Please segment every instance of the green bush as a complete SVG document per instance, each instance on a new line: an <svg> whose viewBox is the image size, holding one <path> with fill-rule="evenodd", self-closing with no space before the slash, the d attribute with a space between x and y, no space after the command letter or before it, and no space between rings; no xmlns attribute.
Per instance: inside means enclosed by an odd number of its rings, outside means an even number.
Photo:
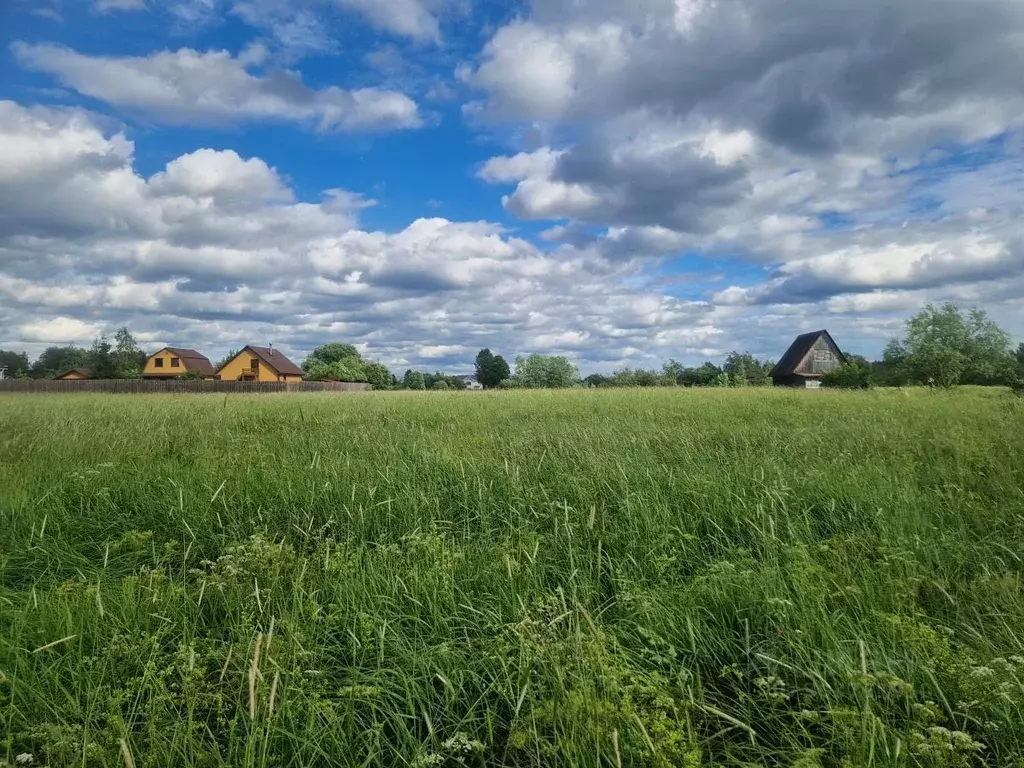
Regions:
<svg viewBox="0 0 1024 768"><path fill-rule="evenodd" d="M837 369L822 375L821 382L824 387L843 389L867 389L873 387L873 374L869 365L859 365L855 363L849 363L841 366Z"/></svg>
<svg viewBox="0 0 1024 768"><path fill-rule="evenodd" d="M305 379L310 380L332 380L346 382L367 382L365 363L359 358L353 356L328 363L318 360L307 360L305 364Z"/></svg>

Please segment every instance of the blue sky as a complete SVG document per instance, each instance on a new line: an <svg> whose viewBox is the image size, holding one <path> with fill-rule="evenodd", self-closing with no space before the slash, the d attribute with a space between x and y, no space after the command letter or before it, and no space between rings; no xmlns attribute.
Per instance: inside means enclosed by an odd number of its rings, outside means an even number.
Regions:
<svg viewBox="0 0 1024 768"><path fill-rule="evenodd" d="M331 35L337 37L330 52L316 53L291 61L298 55L279 50L269 66L295 67L308 87L389 87L394 80L421 92L437 83L453 89L445 98L424 100L425 127L415 130L346 134L320 133L278 123L233 125L227 119L210 126L182 124L166 127L133 110L108 110L102 101L69 90L56 88L52 77L21 69L12 50L5 50L5 71L11 75L0 91L4 97L31 103L72 104L127 120L137 141L136 170L147 175L158 171L171 160L198 147L232 149L245 157L259 156L290 177L294 191L303 199L317 200L322 190L340 185L374 197L380 203L363 218L369 227L402 228L413 217L431 215L444 206L446 215L461 219L483 217L493 221L505 218L500 199L473 175L474 166L506 148L505 144L468 127L461 118L453 74L457 61L452 52L438 52L435 46L413 45L411 50L399 51L392 35L378 33L353 12L320 14ZM37 13L15 13L6 42L21 41L62 44L86 55L146 56L155 50L189 48L237 53L253 45L276 46L273 36L247 25L233 12L203 14L201 23L189 24L178 19L171 9L151 2L152 10L95 12L95 4L76 2L50 6L60 17ZM422 70L409 74L375 70L365 58L382 52L403 57L400 68Z"/></svg>
<svg viewBox="0 0 1024 768"><path fill-rule="evenodd" d="M464 371L483 345L511 356L533 352L569 355L584 371L719 358L734 349L777 358L796 333L827 326L844 348L874 356L922 302L950 300L985 308L1018 338L1024 335L1024 83L1011 73L1024 71L1024 6L1014 0L936 3L925 0L735 0L611 0L502 3L473 0L25 0L0 13L0 347L37 352L51 343L80 343L127 323L146 345L195 346L213 357L244 343L273 343L298 358L324 341L346 340L397 370L412 366Z"/></svg>

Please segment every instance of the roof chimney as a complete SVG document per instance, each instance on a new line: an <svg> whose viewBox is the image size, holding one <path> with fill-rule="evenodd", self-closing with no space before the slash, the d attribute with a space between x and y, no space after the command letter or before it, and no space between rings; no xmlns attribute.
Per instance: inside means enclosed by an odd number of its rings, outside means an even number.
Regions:
<svg viewBox="0 0 1024 768"><path fill-rule="evenodd" d="M272 357L274 353L272 343L268 345L269 352L269 356L271 356Z"/></svg>

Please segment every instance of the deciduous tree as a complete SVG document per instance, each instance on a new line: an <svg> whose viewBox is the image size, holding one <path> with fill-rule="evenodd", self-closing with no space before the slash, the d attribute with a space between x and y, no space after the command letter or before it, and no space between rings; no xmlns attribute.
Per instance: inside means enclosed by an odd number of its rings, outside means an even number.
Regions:
<svg viewBox="0 0 1024 768"><path fill-rule="evenodd" d="M0 368L6 368L4 375L7 378L13 378L27 374L29 370L29 362L26 353L0 349Z"/></svg>
<svg viewBox="0 0 1024 768"><path fill-rule="evenodd" d="M305 378L312 380L329 380L347 382L367 382L367 376L364 363L358 358L350 357L327 363L315 359L305 370Z"/></svg>
<svg viewBox="0 0 1024 768"><path fill-rule="evenodd" d="M71 345L66 346L53 346L45 349L31 367L31 374L37 378L53 377L73 368L89 366L89 350Z"/></svg>
<svg viewBox="0 0 1024 768"><path fill-rule="evenodd" d="M94 340L88 356L88 365L91 369L94 377L100 379L110 379L117 378L117 363L112 351L112 346L105 334L102 334Z"/></svg>
<svg viewBox="0 0 1024 768"><path fill-rule="evenodd" d="M337 362L349 358L361 359L361 356L356 347L351 344L340 342L333 342L316 347L303 363L303 368L306 369L308 365L313 365L317 362L328 364Z"/></svg>
<svg viewBox="0 0 1024 768"><path fill-rule="evenodd" d="M683 368L676 378L679 384L690 387L697 386L714 386L723 372L721 368L708 361L696 368Z"/></svg>
<svg viewBox="0 0 1024 768"><path fill-rule="evenodd" d="M501 355L494 355L488 348L480 350L476 357L475 364L475 375L478 382L486 388L498 387L502 381L510 377L510 369L508 363Z"/></svg>
<svg viewBox="0 0 1024 768"><path fill-rule="evenodd" d="M355 346L341 342L333 342L316 347L313 351L303 362L302 366L308 380L332 380L348 382L365 382L369 380L368 364L363 360ZM380 375L380 371L376 370L374 375Z"/></svg>
<svg viewBox="0 0 1024 768"><path fill-rule="evenodd" d="M403 384L406 389L415 390L422 390L426 389L424 377L421 372L411 370L407 370L403 380Z"/></svg>
<svg viewBox="0 0 1024 768"><path fill-rule="evenodd" d="M886 348L884 355L885 364L912 382L945 387L950 387L962 382L988 384L1005 381L1011 372L1010 336L988 317L985 311L977 308L969 310L966 315L953 302L937 307L929 303L905 323L905 335L900 339L893 339Z"/></svg>
<svg viewBox="0 0 1024 768"><path fill-rule="evenodd" d="M579 381L579 375L575 366L565 356L545 356L537 354L533 354L526 357L516 357L516 369L514 378L523 386L529 388L567 388L576 385Z"/></svg>
<svg viewBox="0 0 1024 768"><path fill-rule="evenodd" d="M389 369L384 364L377 362L367 362L363 366L366 379L372 386L376 390L387 390L393 387L394 378Z"/></svg>
<svg viewBox="0 0 1024 768"><path fill-rule="evenodd" d="M729 377L730 386L766 386L771 383L770 374L773 364L769 362L762 362L749 353L741 353L734 351L727 356L723 370Z"/></svg>
<svg viewBox="0 0 1024 768"><path fill-rule="evenodd" d="M111 354L117 378L138 378L143 370L147 357L146 353L139 347L135 338L128 328L124 326L116 330L113 350Z"/></svg>

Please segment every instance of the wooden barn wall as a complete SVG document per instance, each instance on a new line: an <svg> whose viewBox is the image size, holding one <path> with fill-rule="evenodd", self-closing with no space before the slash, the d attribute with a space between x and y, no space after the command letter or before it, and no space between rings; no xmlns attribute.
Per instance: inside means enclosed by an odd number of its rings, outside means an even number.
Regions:
<svg viewBox="0 0 1024 768"><path fill-rule="evenodd" d="M823 337L818 339L796 369L797 373L817 375L831 371L839 367L841 362L826 339ZM827 355L827 359L819 359Z"/></svg>

